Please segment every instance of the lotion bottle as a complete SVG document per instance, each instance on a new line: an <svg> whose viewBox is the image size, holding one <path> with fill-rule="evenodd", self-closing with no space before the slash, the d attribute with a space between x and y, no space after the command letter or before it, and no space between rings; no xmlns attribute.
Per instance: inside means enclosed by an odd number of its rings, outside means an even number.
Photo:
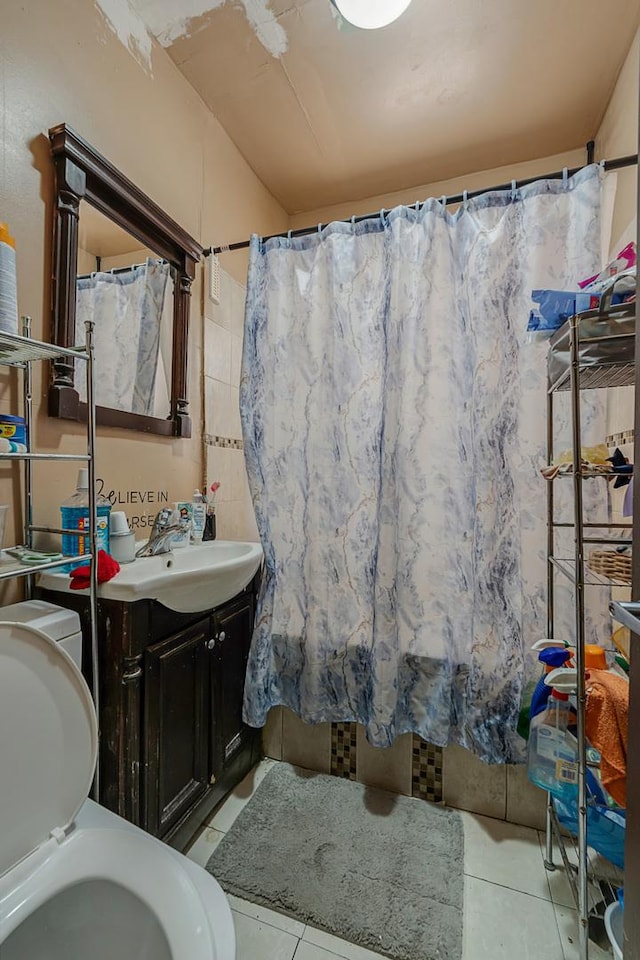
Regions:
<svg viewBox="0 0 640 960"><path fill-rule="evenodd" d="M198 489L193 494L192 509L191 539L193 543L198 543L202 542L205 527L207 506L203 495Z"/></svg>

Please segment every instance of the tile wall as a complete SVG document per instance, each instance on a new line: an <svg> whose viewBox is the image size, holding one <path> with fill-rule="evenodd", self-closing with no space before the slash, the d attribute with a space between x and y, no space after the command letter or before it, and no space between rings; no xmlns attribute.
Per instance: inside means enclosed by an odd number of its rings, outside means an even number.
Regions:
<svg viewBox="0 0 640 960"><path fill-rule="evenodd" d="M459 809L540 829L545 826L545 794L530 783L523 766L487 765L459 746L437 747L412 734L404 734L388 749L373 748L367 743L362 726L354 723L336 723L306 724L286 708L276 707L271 710L263 734L263 749L266 756L322 772L340 776L403 795L418 797L433 802L442 802Z"/></svg>
<svg viewBox="0 0 640 960"><path fill-rule="evenodd" d="M246 475L239 407L239 391L246 289L225 272L221 270L220 301L217 305L208 295L208 278L204 285L204 439L207 485L216 480L221 483L216 502L217 537L221 539L255 541L259 539Z"/></svg>

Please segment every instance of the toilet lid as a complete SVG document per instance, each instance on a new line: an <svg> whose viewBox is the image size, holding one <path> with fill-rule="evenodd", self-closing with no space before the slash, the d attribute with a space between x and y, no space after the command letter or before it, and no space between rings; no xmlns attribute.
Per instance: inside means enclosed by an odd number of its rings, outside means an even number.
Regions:
<svg viewBox="0 0 640 960"><path fill-rule="evenodd" d="M0 622L0 808L2 819L0 834L0 876L49 838L52 832L72 823L90 790L97 756L98 737L96 716L90 692L81 674L71 659L57 643L39 630L21 624Z"/></svg>

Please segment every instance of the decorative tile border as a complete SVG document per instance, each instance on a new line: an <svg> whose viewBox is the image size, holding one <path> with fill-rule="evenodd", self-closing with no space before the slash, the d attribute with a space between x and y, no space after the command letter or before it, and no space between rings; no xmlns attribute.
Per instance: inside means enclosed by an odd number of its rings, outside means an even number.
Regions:
<svg viewBox="0 0 640 960"><path fill-rule="evenodd" d="M633 428L628 430L619 432L606 436L606 445L612 447L633 443L635 434Z"/></svg>
<svg viewBox="0 0 640 960"><path fill-rule="evenodd" d="M343 723L333 722L331 726L331 774L345 779L356 780L357 724L349 722Z"/></svg>
<svg viewBox="0 0 640 960"><path fill-rule="evenodd" d="M243 439L231 438L208 434L204 434L203 440L207 445L238 450L244 450Z"/></svg>
<svg viewBox="0 0 640 960"><path fill-rule="evenodd" d="M425 741L414 733L412 745L412 796L424 799L431 802L443 802L443 749Z"/></svg>

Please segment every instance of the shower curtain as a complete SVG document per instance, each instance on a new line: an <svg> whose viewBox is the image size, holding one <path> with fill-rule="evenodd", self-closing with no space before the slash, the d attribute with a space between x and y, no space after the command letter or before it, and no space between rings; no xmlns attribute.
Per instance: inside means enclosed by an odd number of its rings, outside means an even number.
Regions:
<svg viewBox="0 0 640 960"><path fill-rule="evenodd" d="M437 199L415 208L400 207L358 224L334 223L311 237L252 240L241 389L241 409L248 474L265 557L265 569L245 688L244 716L249 725L263 726L270 706L284 704L308 722L359 721L373 746L389 746L400 733L413 731L434 744L460 743L489 763L519 760L521 747L515 734L528 649L546 632L545 488L538 469L545 462L546 344L527 343L525 330L533 287L568 289L600 267L600 169L594 166L565 181L548 181L467 201L453 214ZM585 432L599 442L604 439L603 400L592 392L583 408ZM591 510L607 510L600 491L588 493ZM596 614L588 626L594 636L601 627Z"/></svg>
<svg viewBox="0 0 640 960"><path fill-rule="evenodd" d="M87 277L78 278L76 288L76 343L85 343L84 320L95 320L95 352L97 359L96 387L97 403L102 406L151 416L155 414L154 401L161 337L161 323L170 284L170 265L164 261L148 259L145 263L120 272L96 272ZM77 362L75 374L75 385L82 401L86 401L86 381L84 371ZM162 415L166 416L170 410L167 404Z"/></svg>

